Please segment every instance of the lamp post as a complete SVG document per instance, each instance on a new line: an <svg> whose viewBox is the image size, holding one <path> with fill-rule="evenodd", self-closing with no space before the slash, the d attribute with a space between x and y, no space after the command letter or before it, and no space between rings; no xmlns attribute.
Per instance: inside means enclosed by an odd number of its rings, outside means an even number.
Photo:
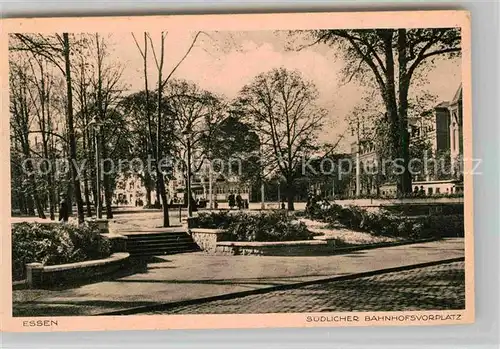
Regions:
<svg viewBox="0 0 500 349"><path fill-rule="evenodd" d="M264 210L265 208L265 194L264 175L264 169L262 165L263 150L262 143L261 141L259 148L260 147L259 149L261 161L261 169L260 167L261 175L261 210Z"/></svg>
<svg viewBox="0 0 500 349"><path fill-rule="evenodd" d="M92 127L94 131L95 145L95 150L96 182L96 195L95 199L96 205L96 217L101 220L102 216L102 205L100 196L101 192L100 173L100 140L99 136L100 132L101 124L95 117L87 125L87 127Z"/></svg>
<svg viewBox="0 0 500 349"><path fill-rule="evenodd" d="M102 219L102 205L100 196L101 194L100 171L100 141L99 137L100 129L100 124L96 123L95 126L94 130L95 134L96 152L96 193L97 191L96 200L96 215L98 219Z"/></svg>
<svg viewBox="0 0 500 349"><path fill-rule="evenodd" d="M191 128L189 124L188 123L182 132L186 140L187 150L187 182L186 186L187 192L187 204L188 218L192 218L191 192L191 138L190 140L191 134Z"/></svg>
<svg viewBox="0 0 500 349"><path fill-rule="evenodd" d="M209 154L209 159L210 161L208 170L209 172L209 210L212 210L213 208L213 178L212 159L212 153L210 149Z"/></svg>
<svg viewBox="0 0 500 349"><path fill-rule="evenodd" d="M357 125L356 127L357 135L356 164L356 197L359 198L360 194L360 166L360 136L359 127L360 129L359 117L357 120Z"/></svg>

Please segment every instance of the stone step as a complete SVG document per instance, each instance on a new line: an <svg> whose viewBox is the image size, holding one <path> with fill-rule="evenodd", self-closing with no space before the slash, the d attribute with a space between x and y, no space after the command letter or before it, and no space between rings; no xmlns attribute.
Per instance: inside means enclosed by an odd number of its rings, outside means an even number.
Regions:
<svg viewBox="0 0 500 349"><path fill-rule="evenodd" d="M141 250L144 249L162 249L183 248L191 248L194 246L199 246L193 242L181 242L183 243L162 244L157 244L155 245L149 244L131 245L127 246L127 251Z"/></svg>
<svg viewBox="0 0 500 349"><path fill-rule="evenodd" d="M127 235L127 251L133 256L147 256L171 254L200 251L200 249L187 232L157 232L148 234L142 232L139 234L131 234Z"/></svg>
<svg viewBox="0 0 500 349"><path fill-rule="evenodd" d="M175 254L190 253L198 252L201 250L197 249L182 249L174 250L176 249L172 250L147 250L134 253L130 253L131 258L132 257L151 256L171 255Z"/></svg>
<svg viewBox="0 0 500 349"><path fill-rule="evenodd" d="M186 240L187 241L191 241L192 239L189 235L185 234L184 235L168 236L155 236L151 237L143 236L133 238L127 237L127 241L133 243L155 242L161 242L182 241Z"/></svg>

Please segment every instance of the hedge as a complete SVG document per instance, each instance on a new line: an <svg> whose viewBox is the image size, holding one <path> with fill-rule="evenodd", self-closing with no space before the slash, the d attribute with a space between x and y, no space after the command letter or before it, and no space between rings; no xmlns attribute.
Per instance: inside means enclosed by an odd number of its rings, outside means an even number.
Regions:
<svg viewBox="0 0 500 349"><path fill-rule="evenodd" d="M278 211L273 211L256 214L250 214L241 212L235 213L220 212L202 213L193 221L193 228L203 228L220 229L224 230L224 240L229 241L286 241L309 240L313 238L314 234L309 231L304 223L296 221L293 216L288 216L286 212Z"/></svg>
<svg viewBox="0 0 500 349"><path fill-rule="evenodd" d="M335 204L326 209L322 209L318 207L314 207L308 210L307 215L310 218L329 223L331 226L339 224L353 230L364 231L376 235L398 237L412 240L428 238L455 237L464 235L464 216L459 214L445 215L430 215L411 217L392 214L386 211L370 212L365 209L355 206L351 206L343 207Z"/></svg>
<svg viewBox="0 0 500 349"><path fill-rule="evenodd" d="M25 278L25 264L34 262L38 262L47 265L55 265L85 261L105 258L109 256L111 252L109 241L100 235L98 227L95 223L85 223L79 226L68 224L17 223L12 226L12 274L14 280L20 280Z"/></svg>

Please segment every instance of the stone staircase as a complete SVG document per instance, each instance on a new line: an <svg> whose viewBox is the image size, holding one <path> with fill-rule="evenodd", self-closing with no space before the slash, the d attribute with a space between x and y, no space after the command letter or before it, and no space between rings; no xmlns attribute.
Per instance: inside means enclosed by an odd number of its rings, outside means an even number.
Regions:
<svg viewBox="0 0 500 349"><path fill-rule="evenodd" d="M165 255L200 251L200 249L188 233L184 230L171 230L163 231L154 230L150 231L144 231L129 233L120 233L127 237L127 252L130 253L131 257L152 256Z"/></svg>

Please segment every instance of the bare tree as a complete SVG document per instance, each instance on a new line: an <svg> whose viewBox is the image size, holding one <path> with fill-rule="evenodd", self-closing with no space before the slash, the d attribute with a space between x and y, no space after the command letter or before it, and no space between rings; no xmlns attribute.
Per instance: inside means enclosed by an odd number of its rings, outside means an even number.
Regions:
<svg viewBox="0 0 500 349"><path fill-rule="evenodd" d="M45 58L35 55L32 60L28 60L31 70L31 78L36 91L29 90L30 94L37 117L38 129L41 135L41 141L43 157L43 173L45 173L45 180L47 184L46 191L49 203L49 212L51 220L55 220L55 213L57 202L53 174L49 167L48 161L51 157L50 150L50 141L52 130L52 109L53 105L52 101L53 79L52 75L48 71L47 62ZM32 63L36 61L36 66Z"/></svg>
<svg viewBox="0 0 500 349"><path fill-rule="evenodd" d="M249 84L244 87L240 93L240 105L245 108L245 112L250 118L254 126L258 131L264 149L269 149L272 154L272 161L276 166L279 172L285 180L288 205L288 210L294 210L295 180L300 174L300 168L301 160L317 148L316 136L323 124L326 112L315 104L318 94L317 90L312 82L304 80L299 72L279 68L259 75Z"/></svg>
<svg viewBox="0 0 500 349"><path fill-rule="evenodd" d="M183 162L184 172L185 179L189 186L192 175L200 170L204 164L205 160L211 158L210 149L211 139L219 126L227 116L227 104L222 97L213 94L202 90L196 85L187 81L173 79L165 86L167 103L173 118L172 123L174 142L173 148L176 158ZM188 204L189 214L191 214L192 207Z"/></svg>
<svg viewBox="0 0 500 349"><path fill-rule="evenodd" d="M418 74L425 75L424 69L430 65L436 57L454 57L460 54L460 44L461 40L459 28L440 28L438 29L380 29L346 30L318 30L309 32L305 35L312 36L313 41L311 45L322 43L342 48L346 62L346 76L349 81L355 77L361 79L367 76L373 77L385 105L389 127L390 147L393 158L402 158L405 170L398 178L397 193L408 193L412 191L411 180L411 174L408 168L409 158L408 109L408 100L412 83Z"/></svg>
<svg viewBox="0 0 500 349"><path fill-rule="evenodd" d="M162 76L164 63L165 49L165 41L166 33L162 32L161 34L159 58L157 57L153 42L150 35L149 37L157 69L158 77L157 88L157 120L156 143L156 158L157 162L163 159L164 154L164 150L162 142L162 124L163 112L162 103L163 83ZM167 228L170 224L168 206L168 201L166 193L165 178L160 168L160 164L157 163L156 168L157 183L158 183L157 187L161 197L163 212L163 226Z"/></svg>
<svg viewBox="0 0 500 349"><path fill-rule="evenodd" d="M121 95L123 88L120 84L123 68L115 63L111 64L105 64L109 56L108 46L105 39L96 32L92 41L95 48L95 56L96 68L95 75L92 82L94 86L95 96L97 123L102 127L98 135L98 149L102 159L107 160L110 150L108 143L110 142L105 142L105 135L109 129L114 127L108 119L108 114L112 107L116 105ZM104 166L109 165L107 162L103 164L103 172L102 177L103 181L105 205L106 205L106 217L109 219L113 217L112 206L112 195L113 193L111 185L112 178L110 169Z"/></svg>
<svg viewBox="0 0 500 349"><path fill-rule="evenodd" d="M165 54L165 40L168 33L163 31L161 34L159 55L157 55L151 36L145 32L144 35L144 45L141 46L133 33L132 34L135 43L143 59L144 65L144 75L146 99L145 113L148 124L149 134L149 149L150 153L156 162L157 200L161 197L163 205L164 217L163 224L165 227L169 226L168 205L166 194L165 179L160 168L159 163L161 155L165 153L161 139L162 119L164 108L162 105L163 101L162 95L163 90L170 79L178 68L191 52L199 37L204 32L197 32L192 40L190 45L182 58L178 61L164 79L163 74ZM157 104L156 137L156 142L153 129L153 119L151 113L152 108L150 102L148 80L148 41L151 46L155 61L158 75Z"/></svg>
<svg viewBox="0 0 500 349"><path fill-rule="evenodd" d="M35 205L37 213L40 218L45 218L45 216L42 205L40 201L32 158L33 151L30 145L30 129L33 121L32 112L33 107L29 97L29 83L26 71L29 65L22 62L16 63L11 62L10 71L10 95L11 127L13 131L13 136L14 150L18 150L22 158L26 162L22 172L22 195L26 201L27 213L31 215L35 215Z"/></svg>
<svg viewBox="0 0 500 349"><path fill-rule="evenodd" d="M13 50L29 51L31 54L43 57L49 61L58 68L66 80L67 103L66 106L66 122L68 134L69 148L69 155L71 163L71 175L74 193L77 205L78 219L79 223L84 223L84 217L83 202L81 194L80 182L77 171L75 167L78 161L76 139L74 124L73 105L73 96L71 60L72 44L68 33L47 36L40 34L15 34L17 40L12 47Z"/></svg>

